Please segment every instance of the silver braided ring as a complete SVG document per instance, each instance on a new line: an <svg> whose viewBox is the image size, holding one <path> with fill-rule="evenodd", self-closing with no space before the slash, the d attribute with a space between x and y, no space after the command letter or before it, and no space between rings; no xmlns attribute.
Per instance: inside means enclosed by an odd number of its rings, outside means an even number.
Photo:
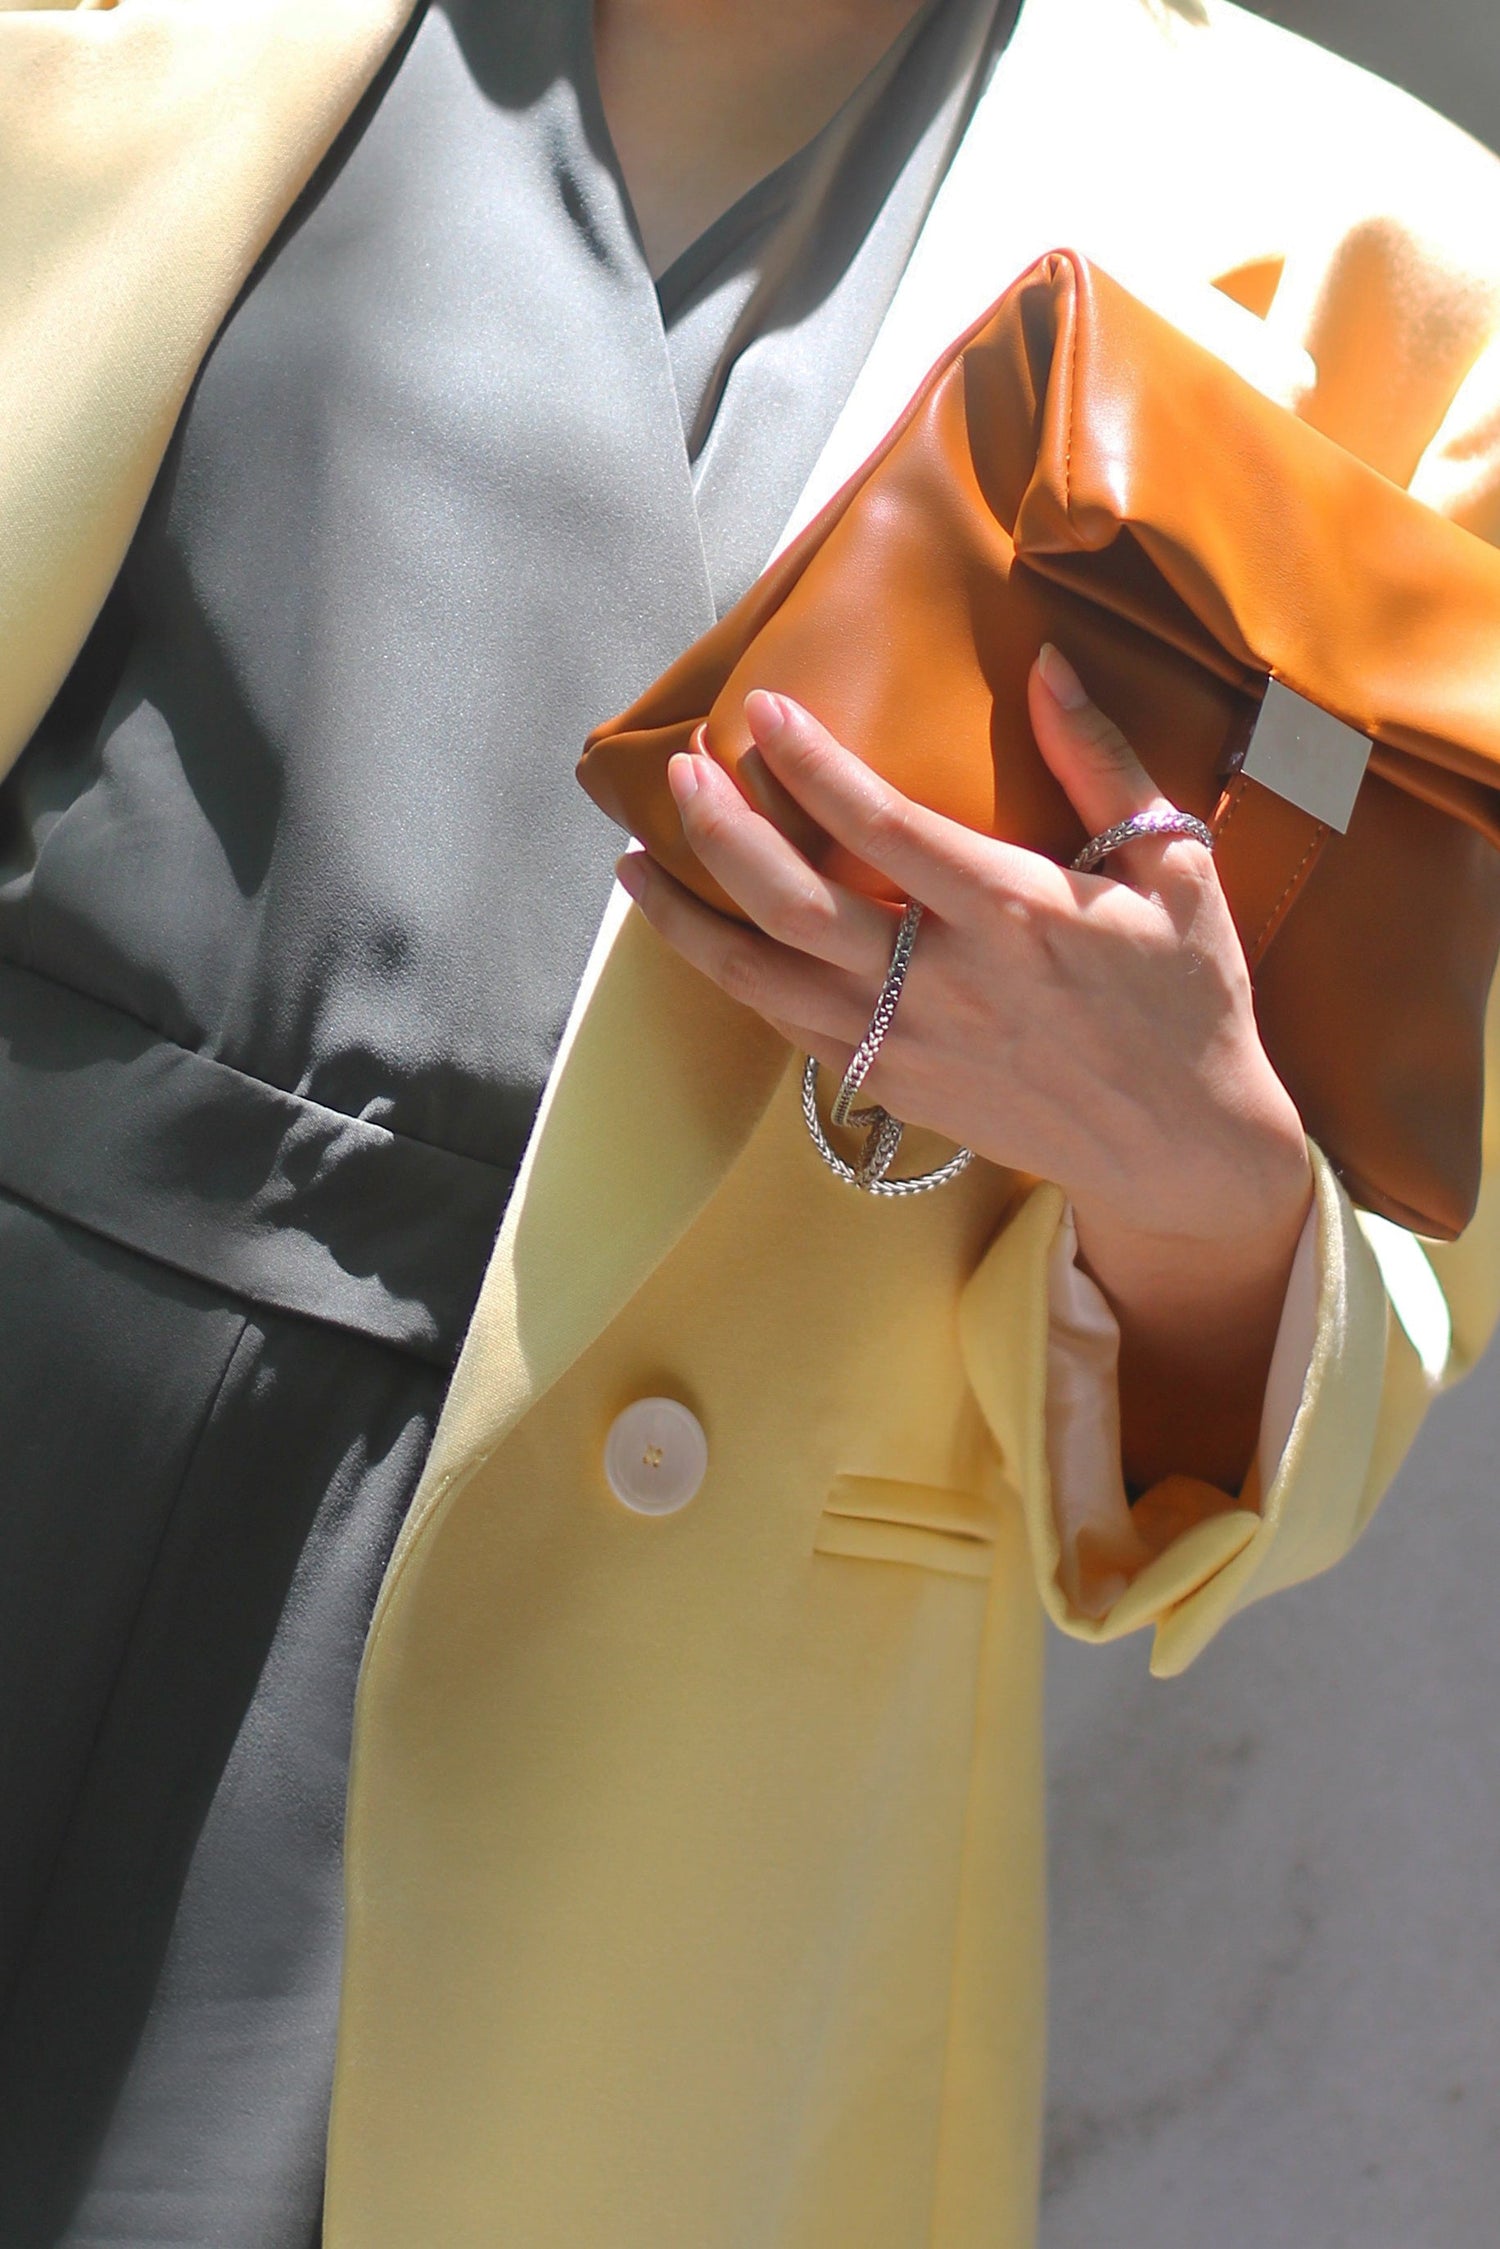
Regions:
<svg viewBox="0 0 1500 2249"><path fill-rule="evenodd" d="M908 903L901 918L887 974L867 1030L852 1058L830 1111L833 1124L841 1128L855 1121L854 1101L877 1056L894 1019L924 911L918 902Z"/></svg>
<svg viewBox="0 0 1500 2249"><path fill-rule="evenodd" d="M1138 813L1091 837L1071 863L1071 872L1091 872L1107 857L1127 843L1143 837L1166 838L1186 838L1196 841L1212 852L1215 840L1211 829L1200 819L1178 809Z"/></svg>
<svg viewBox="0 0 1500 2249"><path fill-rule="evenodd" d="M857 1108L853 1105L893 1022L923 912L921 905L913 901L903 911L888 972L868 1028L842 1080L831 1111L834 1124L866 1130L866 1145L857 1165L844 1161L830 1145L819 1117L816 1100L819 1064L809 1056L802 1077L802 1107L807 1130L824 1162L842 1180L876 1196L903 1197L931 1191L959 1175L972 1160L972 1151L962 1148L942 1167L914 1178L892 1179L888 1176L903 1137L904 1124L879 1105Z"/></svg>
<svg viewBox="0 0 1500 2249"><path fill-rule="evenodd" d="M838 1178L871 1194L891 1198L912 1196L941 1187L964 1171L973 1159L973 1150L962 1148L943 1166L917 1177L893 1179L886 1175L905 1127L883 1110L876 1112L883 1122L874 1128L872 1141L858 1167L847 1162L831 1147L818 1115L816 1093L819 1066L815 1058L809 1056L803 1072L801 1093L803 1114L809 1135L823 1160Z"/></svg>

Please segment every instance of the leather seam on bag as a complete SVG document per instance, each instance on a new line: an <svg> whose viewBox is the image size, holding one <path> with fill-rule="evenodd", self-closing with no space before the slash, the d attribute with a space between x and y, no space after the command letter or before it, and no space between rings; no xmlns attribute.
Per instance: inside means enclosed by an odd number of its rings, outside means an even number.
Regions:
<svg viewBox="0 0 1500 2249"><path fill-rule="evenodd" d="M1277 902L1255 940L1250 952L1251 966L1258 965L1296 896L1312 863L1320 853L1329 832L1326 823L1319 823L1314 835Z"/></svg>
<svg viewBox="0 0 1500 2249"><path fill-rule="evenodd" d="M1222 839L1243 804L1245 792L1245 782L1243 774L1236 774L1230 784L1213 823L1216 843Z"/></svg>
<svg viewBox="0 0 1500 2249"><path fill-rule="evenodd" d="M1075 268L1073 296L1073 331L1069 354L1068 379L1068 411L1063 484L1065 510L1070 521L1072 514L1072 465L1076 419L1077 383L1077 363L1082 322L1078 298L1078 280Z"/></svg>

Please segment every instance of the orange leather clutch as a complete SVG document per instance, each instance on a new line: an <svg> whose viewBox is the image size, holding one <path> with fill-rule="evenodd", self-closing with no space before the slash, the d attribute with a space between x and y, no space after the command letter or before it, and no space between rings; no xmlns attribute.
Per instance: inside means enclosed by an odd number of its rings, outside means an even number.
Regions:
<svg viewBox="0 0 1500 2249"><path fill-rule="evenodd" d="M734 608L626 711L590 736L578 772L593 798L703 898L733 912L684 843L664 771L701 725L708 750L732 773L749 745L742 700L757 685L792 694L898 788L951 817L1065 863L1085 837L1032 741L1025 680L1043 638L1058 642L1171 800L1213 823L1219 869L1254 978L1261 1033L1274 1066L1358 1202L1426 1235L1451 1239L1471 1218L1479 1182L1485 1008L1500 942L1500 552L1445 521L1273 402L1079 256L1058 251L1034 266L939 362L882 446ZM830 872L878 892L879 880L814 831L796 837Z"/></svg>

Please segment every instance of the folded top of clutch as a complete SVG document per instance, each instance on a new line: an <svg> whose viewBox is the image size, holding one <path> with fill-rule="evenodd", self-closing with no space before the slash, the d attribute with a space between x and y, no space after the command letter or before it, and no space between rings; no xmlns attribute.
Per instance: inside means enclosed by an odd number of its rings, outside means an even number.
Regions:
<svg viewBox="0 0 1500 2249"><path fill-rule="evenodd" d="M1030 736L1025 680L1043 637L1060 644L1170 798L1218 825L1220 872L1253 968L1265 1041L1310 1125L1366 1202L1433 1233L1457 1231L1477 1191L1483 1007L1500 939L1500 552L1437 515L1250 384L1074 252L1041 260L940 360L884 443L734 608L626 711L591 734L578 772L594 799L705 899L733 912L684 843L664 769L695 732L731 772L749 745L742 700L757 685L791 694L902 791L969 825L1064 860L1084 839ZM1329 838L1326 790L1287 804L1241 773L1272 680L1375 744L1346 834ZM799 843L840 877L877 889L878 881L781 808ZM1340 749L1336 726L1304 744L1313 768Z"/></svg>

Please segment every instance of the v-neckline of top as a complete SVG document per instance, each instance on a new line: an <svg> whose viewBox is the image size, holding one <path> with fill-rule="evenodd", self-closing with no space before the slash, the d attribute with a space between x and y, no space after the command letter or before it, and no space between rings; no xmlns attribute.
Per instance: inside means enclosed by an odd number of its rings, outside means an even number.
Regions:
<svg viewBox="0 0 1500 2249"><path fill-rule="evenodd" d="M864 106L880 82L893 76L929 21L949 0L922 0L914 14L832 113L808 140L746 188L669 261L659 274L652 269L635 205L607 116L600 82L594 26L594 0L573 0L580 15L577 96L591 134L597 137L597 151L612 175L628 230L651 283L664 320L736 242L794 191L804 171L854 108Z"/></svg>

